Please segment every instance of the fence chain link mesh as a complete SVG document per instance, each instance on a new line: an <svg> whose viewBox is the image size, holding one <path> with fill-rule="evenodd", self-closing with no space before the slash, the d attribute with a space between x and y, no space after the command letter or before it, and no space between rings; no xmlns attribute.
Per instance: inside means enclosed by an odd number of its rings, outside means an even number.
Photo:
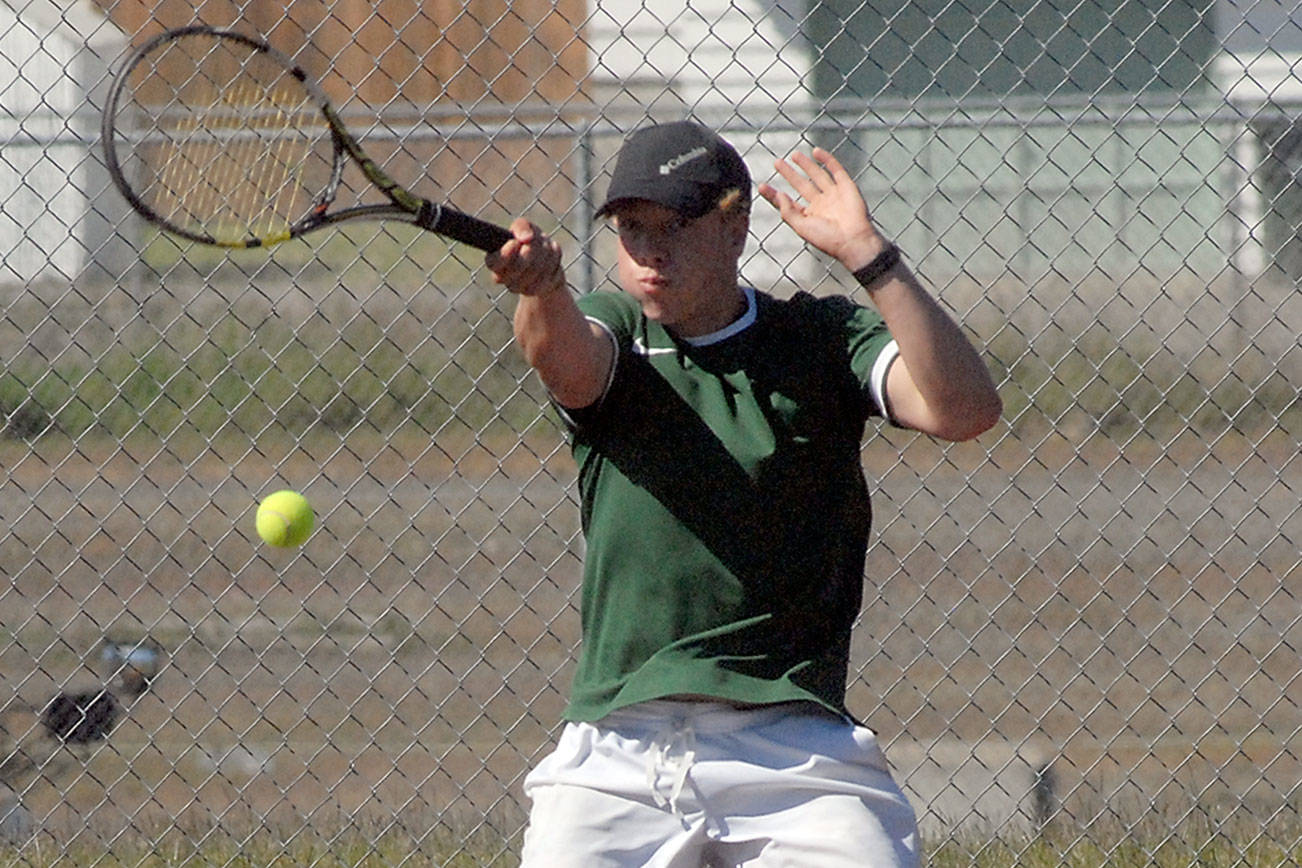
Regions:
<svg viewBox="0 0 1302 868"><path fill-rule="evenodd" d="M758 180L791 151L825 145L852 167L879 222L976 342L998 379L1007 414L978 441L947 446L900 430L871 431L862 449L877 514L848 692L851 711L878 731L933 853L1017 860L1047 840L1057 858L1193 866L1218 841L1234 863L1288 866L1302 857L1302 569L1300 154L1302 4L1241 1L1142 4L688 0L164 2L7 0L0 8L0 469L0 859L19 864L272 864L515 864L525 821L522 778L555 739L578 640L577 591L582 553L573 464L545 395L512 346L512 299L488 279L479 253L392 223L355 224L265 251L217 252L150 231L111 188L100 151L97 120L110 77L129 49L163 29L200 21L262 34L320 78L371 152L400 183L499 223L524 214L563 240L575 291L613 287L611 232L592 215L621 137L647 119L701 118L735 141ZM764 291L855 292L847 276L803 246L760 201L742 273ZM253 532L257 500L280 487L305 492L319 523L302 549L270 549Z"/></svg>

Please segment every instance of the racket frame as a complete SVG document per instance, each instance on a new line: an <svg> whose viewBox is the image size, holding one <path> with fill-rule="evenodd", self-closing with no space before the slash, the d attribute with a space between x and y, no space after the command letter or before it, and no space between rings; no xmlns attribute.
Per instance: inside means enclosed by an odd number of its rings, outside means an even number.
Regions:
<svg viewBox="0 0 1302 868"><path fill-rule="evenodd" d="M235 249L266 247L294 239L314 230L353 220L399 220L488 252L495 251L513 237L508 230L446 205L415 195L397 183L368 155L347 127L319 85L293 60L263 40L235 30L193 25L164 31L142 44L130 55L112 82L102 115L101 134L105 160L111 179L133 208L146 219L173 234L206 245ZM131 87L131 76L138 65L165 44L198 34L233 40L270 58L303 85L307 95L321 113L331 136L333 148L332 166L328 182L307 214L283 231L265 236L250 235L242 239L221 239L177 225L156 212L134 190L126 178L117 151L117 121L123 96ZM352 206L333 212L329 210L338 192L348 158L389 201Z"/></svg>

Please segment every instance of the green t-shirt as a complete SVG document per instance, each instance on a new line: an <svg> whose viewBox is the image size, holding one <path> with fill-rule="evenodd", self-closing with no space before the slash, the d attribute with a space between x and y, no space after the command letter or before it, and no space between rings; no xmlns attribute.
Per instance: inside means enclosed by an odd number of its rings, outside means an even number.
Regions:
<svg viewBox="0 0 1302 868"><path fill-rule="evenodd" d="M756 704L810 699L843 714L851 628L862 601L863 567L872 514L859 454L867 418L887 413L882 383L897 350L879 315L844 298L818 299L803 293L785 301L748 289L749 310L739 321L713 336L685 342L643 316L635 299L623 293L597 292L579 299L583 313L609 330L618 351L605 396L588 409L564 411L579 472L582 520L587 546L581 604L583 639L566 720L595 720L626 704L687 693Z"/></svg>

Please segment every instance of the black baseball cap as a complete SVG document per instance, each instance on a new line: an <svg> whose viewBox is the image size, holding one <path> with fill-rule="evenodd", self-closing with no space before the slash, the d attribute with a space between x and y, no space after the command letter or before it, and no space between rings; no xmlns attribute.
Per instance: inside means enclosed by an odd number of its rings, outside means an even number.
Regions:
<svg viewBox="0 0 1302 868"><path fill-rule="evenodd" d="M700 217L715 207L728 192L738 190L746 202L751 196L751 180L748 170L735 148L713 131L693 121L679 121L641 128L626 139L618 154L604 204L597 210L597 216L606 216L622 201L640 199L662 204L689 218Z"/></svg>

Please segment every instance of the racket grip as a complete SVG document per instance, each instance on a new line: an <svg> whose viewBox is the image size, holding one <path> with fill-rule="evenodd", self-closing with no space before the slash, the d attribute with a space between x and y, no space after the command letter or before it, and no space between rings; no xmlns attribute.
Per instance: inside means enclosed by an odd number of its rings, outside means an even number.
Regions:
<svg viewBox="0 0 1302 868"><path fill-rule="evenodd" d="M435 206L422 209L418 222L421 227L474 247L485 252L493 252L500 248L514 236L506 229L446 206Z"/></svg>

